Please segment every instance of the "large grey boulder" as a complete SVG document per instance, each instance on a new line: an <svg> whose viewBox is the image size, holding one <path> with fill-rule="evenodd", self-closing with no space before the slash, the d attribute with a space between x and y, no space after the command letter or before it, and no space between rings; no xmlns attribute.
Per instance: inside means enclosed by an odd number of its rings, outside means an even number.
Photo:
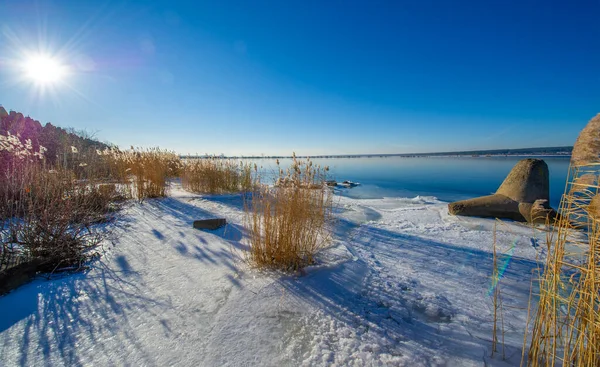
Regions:
<svg viewBox="0 0 600 367"><path fill-rule="evenodd" d="M549 197L549 172L547 164L542 159L523 159L516 164L500 186L495 194L451 203L447 206L451 215L487 217L510 219L518 221L535 222L545 222L547 217L554 218L556 214L548 205Z"/></svg>

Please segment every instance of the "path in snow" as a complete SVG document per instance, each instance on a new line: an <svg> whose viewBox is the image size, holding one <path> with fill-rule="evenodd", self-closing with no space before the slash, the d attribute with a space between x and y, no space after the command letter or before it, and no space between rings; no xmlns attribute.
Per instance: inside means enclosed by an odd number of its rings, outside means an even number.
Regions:
<svg viewBox="0 0 600 367"><path fill-rule="evenodd" d="M254 271L243 262L244 237L240 196L201 197L175 189L170 198L129 205L122 213L100 260L93 263L91 271L48 281L40 279L0 298L0 364L9 366L64 365L177 365L190 366L253 365L270 366L293 365L462 365L513 365L520 357L530 280L539 248L533 248L530 229L512 224L498 232L499 250L506 252L515 244L502 285L504 299L506 308L505 323L508 362L490 358L492 319L491 301L488 295L492 265L491 250L493 221L481 219L460 219L446 215L445 205L432 198L369 200L340 199L334 244L319 255L319 264L307 269L304 276L290 276ZM224 229L209 232L192 229L192 220L216 216L226 217L229 223Z"/></svg>
<svg viewBox="0 0 600 367"><path fill-rule="evenodd" d="M292 343L301 345L299 354L307 365L334 363L338 365L398 365L423 366L440 365L461 366L490 364L499 365L514 365L520 361L526 310L507 309L505 319L507 361L491 360L492 310L488 294L492 269L492 235L486 228L493 226L493 221L479 219L475 230L471 229L473 220L464 223L445 214L445 204L436 203L402 201L399 208L397 200L361 201L341 199L347 208L338 227L341 242L345 242L354 258L339 267L310 274L307 278L296 279L280 283L299 298L317 306L315 312L305 317L301 334L310 340ZM502 285L505 307L526 307L532 270L537 268L536 262L514 255L509 262ZM508 250L508 245L514 242L517 254L535 258L537 252L531 246L530 229L510 224L511 232L498 233L500 250Z"/></svg>

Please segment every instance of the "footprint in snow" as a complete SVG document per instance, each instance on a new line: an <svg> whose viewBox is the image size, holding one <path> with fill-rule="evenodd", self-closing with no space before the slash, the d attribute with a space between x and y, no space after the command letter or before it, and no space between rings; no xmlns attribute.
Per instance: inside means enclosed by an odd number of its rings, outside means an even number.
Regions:
<svg viewBox="0 0 600 367"><path fill-rule="evenodd" d="M447 298L441 295L435 295L432 294L423 296L419 295L413 306L413 311L425 317L426 321L438 323L446 322L450 322L454 316L455 312Z"/></svg>

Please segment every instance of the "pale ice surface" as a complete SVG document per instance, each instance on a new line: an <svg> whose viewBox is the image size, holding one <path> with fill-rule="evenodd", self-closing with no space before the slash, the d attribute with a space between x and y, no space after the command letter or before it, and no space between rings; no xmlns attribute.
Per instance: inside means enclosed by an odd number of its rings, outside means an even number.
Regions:
<svg viewBox="0 0 600 367"><path fill-rule="evenodd" d="M446 204L431 197L362 200L336 196L336 219L333 244L319 254L317 264L295 275L256 271L244 261L243 203L240 196L198 196L174 187L169 198L127 205L113 226L111 236L102 246L102 257L92 263L90 271L49 280L39 279L0 298L0 366L77 366L81 365L180 366L510 366L520 363L532 272L538 268L537 258L544 256L543 235L523 225L508 222L498 227L497 237L498 251L509 255L500 257L500 265L506 267L500 284L504 303L504 329L505 359L501 351L491 358L492 318L491 279L494 220L449 216ZM192 229L192 220L218 216L227 218L229 225L215 232Z"/></svg>

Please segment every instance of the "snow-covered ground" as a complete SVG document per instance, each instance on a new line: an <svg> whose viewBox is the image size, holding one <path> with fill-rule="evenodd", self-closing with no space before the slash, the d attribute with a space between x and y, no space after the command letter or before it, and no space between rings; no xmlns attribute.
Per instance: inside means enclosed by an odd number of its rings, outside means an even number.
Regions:
<svg viewBox="0 0 600 367"><path fill-rule="evenodd" d="M501 352L491 359L492 313L491 291L493 220L449 217L446 204L431 198L362 200L339 197L333 246L321 252L317 264L294 276L256 271L245 262L242 202L239 196L201 197L174 188L169 198L129 205L123 210L102 250L103 255L87 272L49 280L39 279L0 298L0 366L122 365L139 366L305 366L322 365L353 366L504 366L519 365L532 271L537 268L536 258L544 248L543 236L520 224L505 224L497 228L498 251L509 254L500 258L499 265L504 268L501 286L504 308L505 361ZM192 229L192 220L216 216L227 218L229 225L214 232Z"/></svg>

